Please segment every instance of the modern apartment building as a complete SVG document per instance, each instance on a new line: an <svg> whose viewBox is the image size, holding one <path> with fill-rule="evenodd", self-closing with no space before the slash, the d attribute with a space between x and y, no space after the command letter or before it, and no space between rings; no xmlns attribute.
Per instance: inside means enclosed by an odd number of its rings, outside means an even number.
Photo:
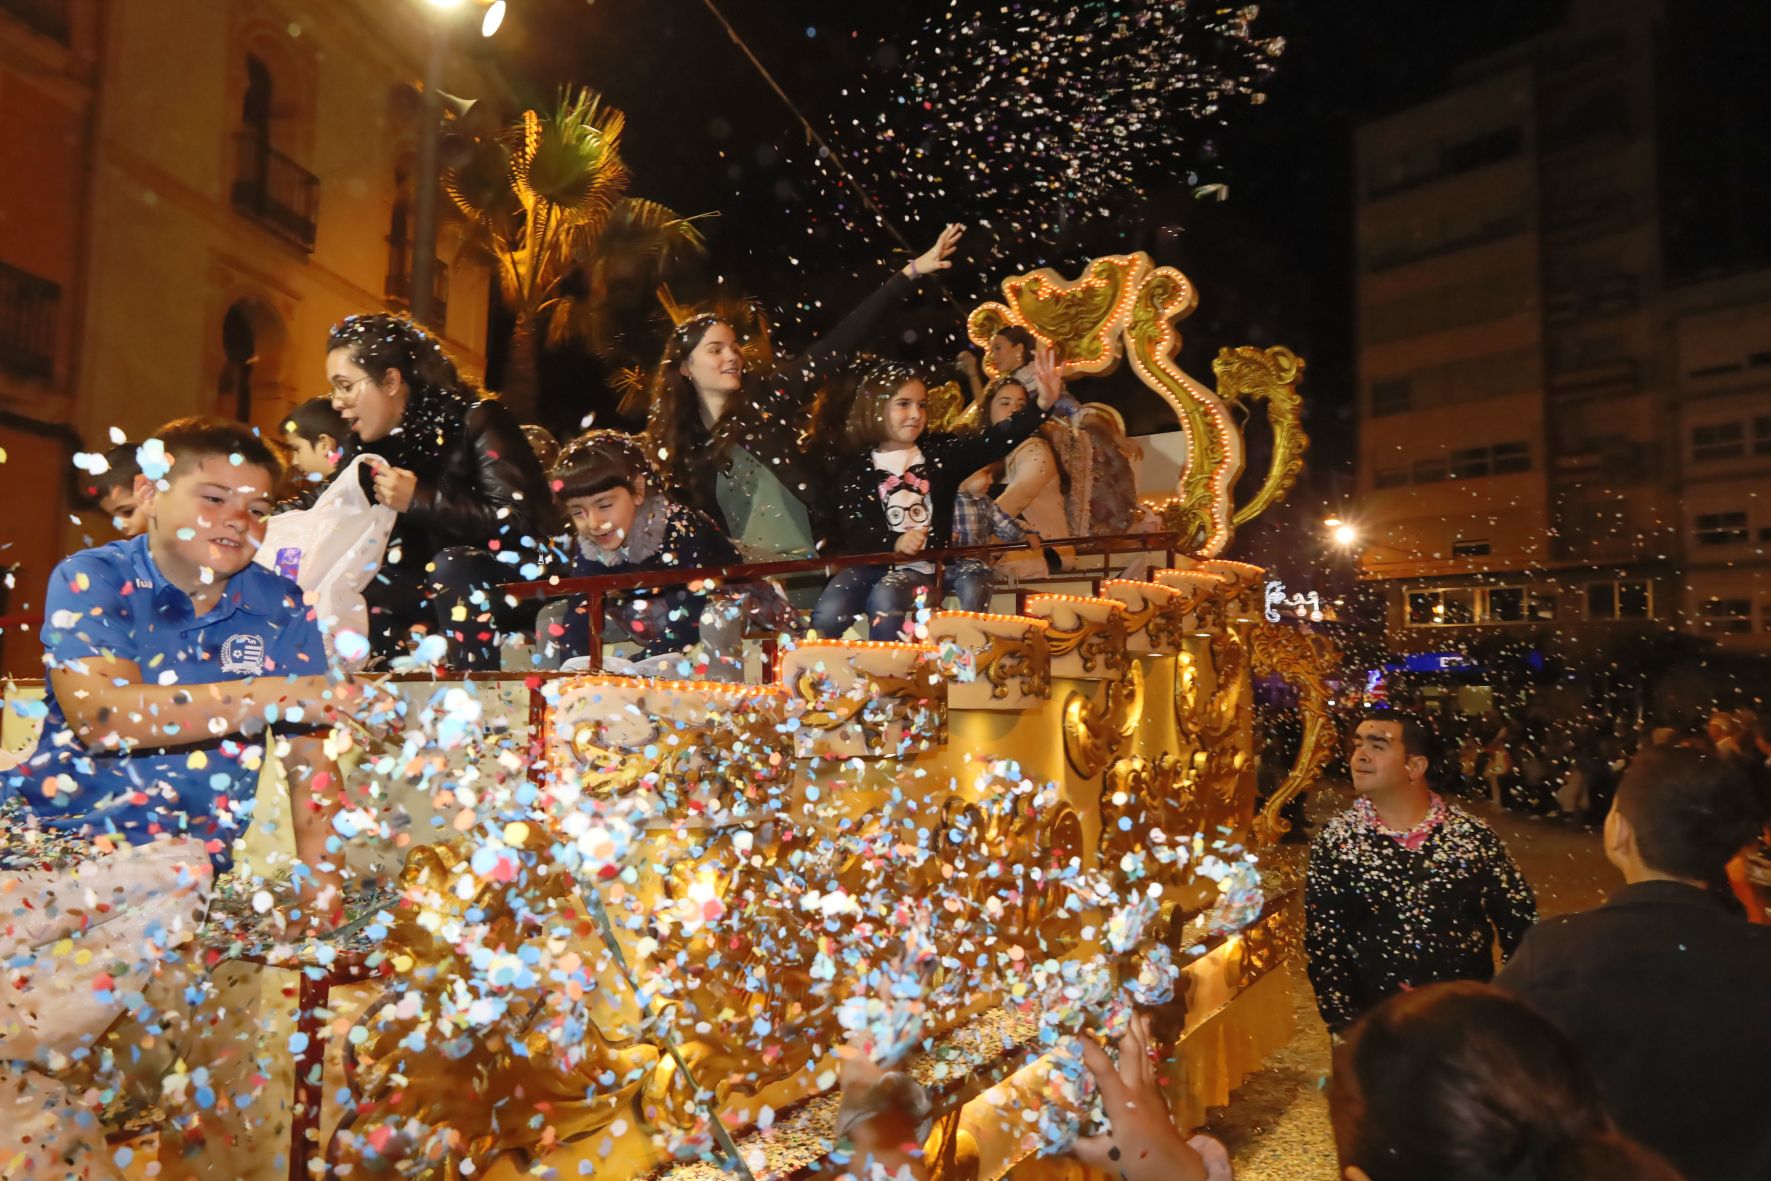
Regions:
<svg viewBox="0 0 1771 1181"><path fill-rule="evenodd" d="M96 518L75 521L68 495L73 451L106 448L113 426L134 440L174 416L211 412L272 428L293 405L324 390L324 344L328 326L347 314L405 306L411 275L410 215L418 129L395 117L394 87L420 79L439 9L420 0L236 0L187 6L98 0L0 0L0 381L1 567L15 570L0 616L32 614L48 570L64 552L110 534ZM484 370L489 271L457 255L459 242L447 228L439 244L438 296L449 346L469 369ZM490 98L492 82L466 53L447 57L445 90ZM472 6L456 11L462 49L479 39L462 17ZM3 667L22 672L36 654L7 653Z"/></svg>
<svg viewBox="0 0 1771 1181"><path fill-rule="evenodd" d="M1666 120L1662 13L1656 4L1614 5L1574 0L1561 27L1465 67L1442 94L1357 129L1359 456L1354 516L1362 534L1361 575L1386 587L1391 643L1405 651L1435 651L1478 632L1543 650L1601 649L1623 633L1675 629L1711 634L1726 646L1771 650L1771 561L1771 270L1726 275L1668 266L1661 203L1669 191L1688 196L1695 179L1669 190L1657 145L1681 129Z"/></svg>

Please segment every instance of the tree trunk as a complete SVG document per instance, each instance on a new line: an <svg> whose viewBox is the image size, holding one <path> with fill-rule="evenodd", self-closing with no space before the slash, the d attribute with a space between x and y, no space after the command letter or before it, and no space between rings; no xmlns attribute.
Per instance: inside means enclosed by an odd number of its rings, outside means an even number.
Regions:
<svg viewBox="0 0 1771 1181"><path fill-rule="evenodd" d="M518 318L513 330L500 392L503 401L520 422L529 423L537 422L538 403L537 342L536 325L531 317Z"/></svg>

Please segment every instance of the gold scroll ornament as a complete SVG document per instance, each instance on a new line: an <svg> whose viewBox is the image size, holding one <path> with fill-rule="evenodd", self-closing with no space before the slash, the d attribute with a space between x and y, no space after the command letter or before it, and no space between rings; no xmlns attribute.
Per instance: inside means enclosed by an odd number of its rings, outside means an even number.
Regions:
<svg viewBox="0 0 1771 1181"><path fill-rule="evenodd" d="M1098 774L1116 755L1136 731L1142 716L1144 696L1144 680L1141 665L1133 661L1122 679L1107 683L1101 705L1080 692L1072 692L1064 705L1063 734L1066 757L1078 775L1088 778Z"/></svg>
<svg viewBox="0 0 1771 1181"><path fill-rule="evenodd" d="M1002 281L1003 301L979 305L968 318L968 336L982 349L1001 328L1019 324L1055 350L1064 376L1108 374L1128 357L1139 379L1168 402L1186 434L1187 457L1174 498L1161 509L1165 526L1183 534L1185 551L1207 558L1223 552L1236 529L1281 500L1296 481L1309 440L1301 427L1301 400L1295 391L1305 363L1286 348L1224 350L1214 364L1219 390L1215 393L1184 372L1174 360L1180 341L1174 322L1190 314L1198 302L1195 288L1179 270L1155 266L1147 254L1137 253L1092 259L1078 279L1067 280L1048 267ZM1232 490L1245 465L1243 440L1228 410L1234 402L1264 400L1274 439L1273 463L1256 496L1238 509L1232 506Z"/></svg>
<svg viewBox="0 0 1771 1181"><path fill-rule="evenodd" d="M1340 656L1338 648L1330 638L1283 624L1261 622L1252 631L1252 670L1257 676L1278 676L1296 689L1303 723L1298 758L1284 781L1263 806L1254 823L1255 838L1270 845L1292 828L1280 813L1290 800L1314 784L1333 754L1336 737L1328 706L1330 695L1328 681L1339 670Z"/></svg>

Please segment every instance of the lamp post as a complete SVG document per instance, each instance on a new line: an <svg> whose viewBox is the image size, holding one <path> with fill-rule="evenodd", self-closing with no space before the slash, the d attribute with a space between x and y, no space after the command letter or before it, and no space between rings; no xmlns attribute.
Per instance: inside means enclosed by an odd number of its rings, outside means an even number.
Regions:
<svg viewBox="0 0 1771 1181"><path fill-rule="evenodd" d="M413 222L413 239L409 307L414 320L441 330L443 325L430 325L435 313L437 225L439 211L440 153L444 107L443 76L452 23L466 0L426 0L436 11L430 25L430 44L420 112L420 138ZM505 17L506 0L495 0L484 12L480 28L481 36L489 38L497 32Z"/></svg>

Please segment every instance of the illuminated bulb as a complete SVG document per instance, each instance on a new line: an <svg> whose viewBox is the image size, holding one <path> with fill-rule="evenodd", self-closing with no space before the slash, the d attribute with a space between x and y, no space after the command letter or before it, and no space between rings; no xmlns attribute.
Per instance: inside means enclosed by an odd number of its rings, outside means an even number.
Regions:
<svg viewBox="0 0 1771 1181"><path fill-rule="evenodd" d="M1350 547L1358 541L1358 529L1349 523L1339 522L1332 526L1332 537L1336 544L1345 547Z"/></svg>
<svg viewBox="0 0 1771 1181"><path fill-rule="evenodd" d="M481 32L482 37L489 38L495 35L501 26L505 17L507 8L506 0L493 0L482 19Z"/></svg>

